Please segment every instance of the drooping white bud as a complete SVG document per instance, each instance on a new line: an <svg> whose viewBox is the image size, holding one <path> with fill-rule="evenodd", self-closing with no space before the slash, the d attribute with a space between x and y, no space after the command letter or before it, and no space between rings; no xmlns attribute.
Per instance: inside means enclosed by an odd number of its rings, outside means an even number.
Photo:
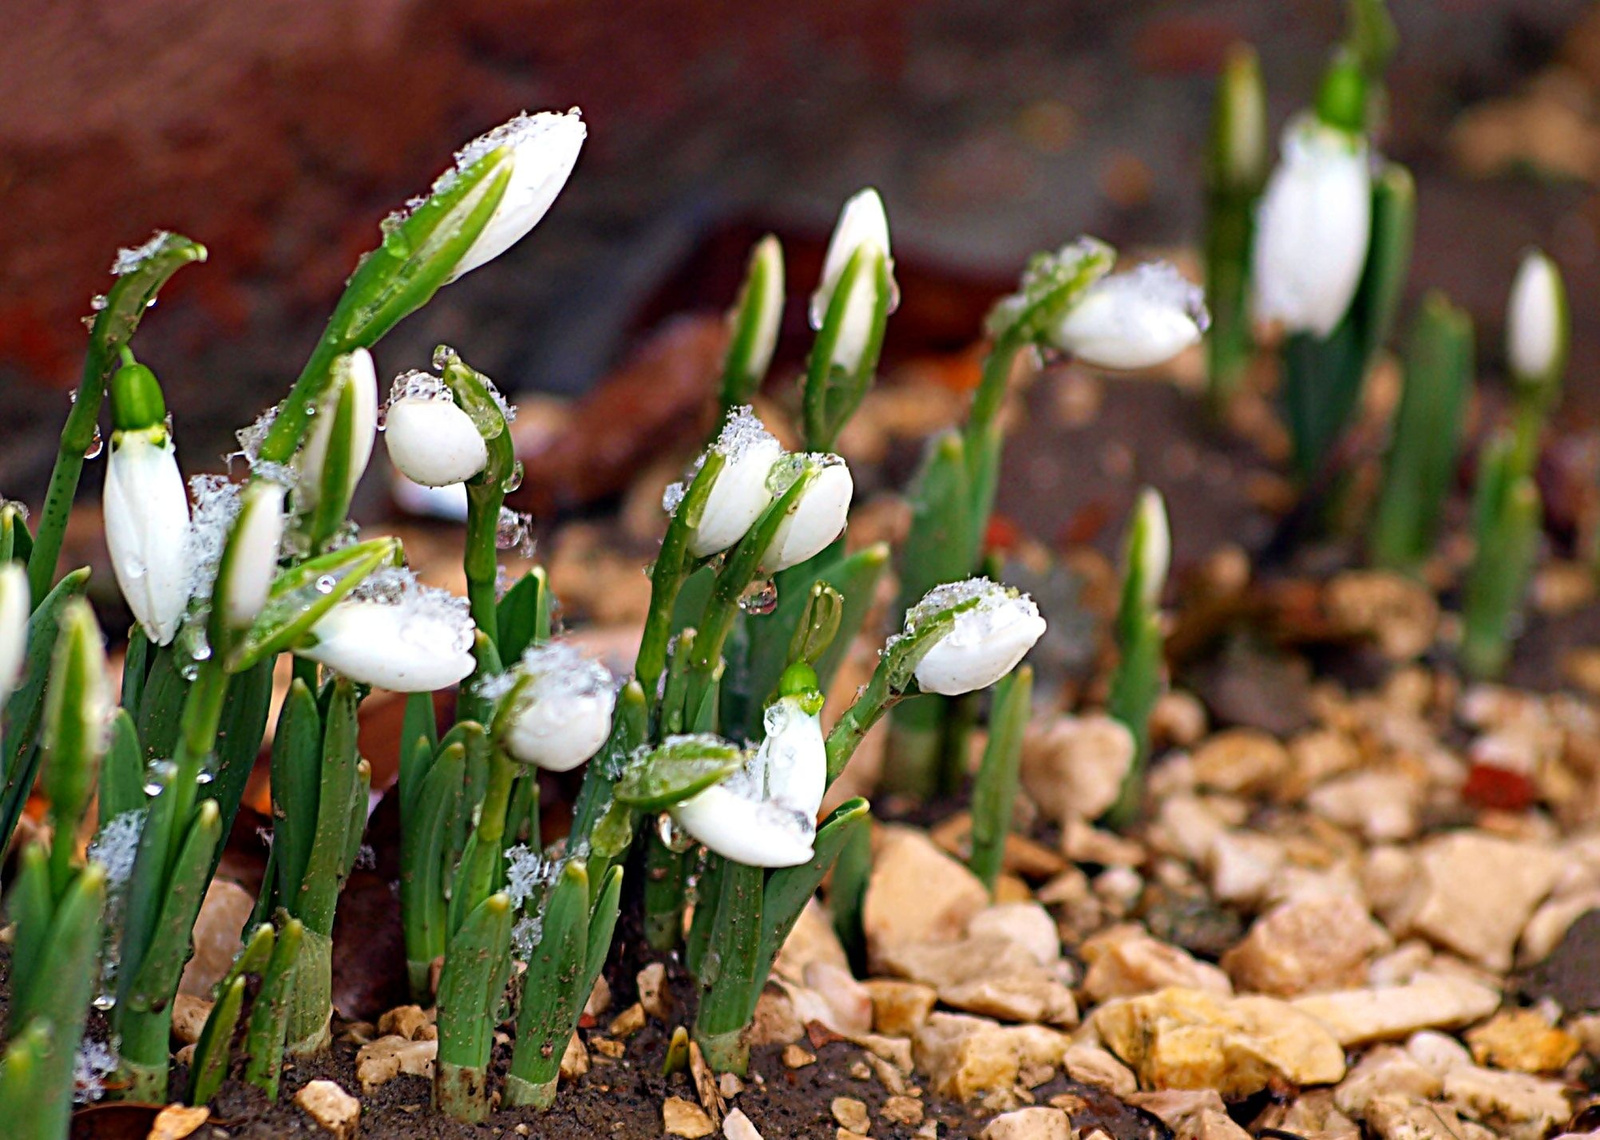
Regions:
<svg viewBox="0 0 1600 1140"><path fill-rule="evenodd" d="M229 626L237 629L250 625L266 603L276 572L284 525L284 504L286 487L268 479L255 479L241 492L239 511L227 538L218 573L215 597L221 599L225 618Z"/></svg>
<svg viewBox="0 0 1600 1140"><path fill-rule="evenodd" d="M944 613L955 610L951 626L923 656L913 672L921 691L955 696L990 686L1012 670L1045 632L1046 624L1031 598L981 577L937 586L906 613L905 636L911 636Z"/></svg>
<svg viewBox="0 0 1600 1140"><path fill-rule="evenodd" d="M1256 318L1265 321L1280 321L1288 332L1308 332L1322 338L1330 334L1351 305L1365 265L1371 231L1371 171L1365 137L1335 128L1308 115L1291 122L1282 139L1280 162L1269 179L1259 207L1253 261Z"/></svg>
<svg viewBox="0 0 1600 1140"><path fill-rule="evenodd" d="M468 144L456 155L456 171L463 172L487 154L506 146L512 150L512 171L503 195L490 219L448 277L451 282L501 254L528 233L540 221L570 177L586 136L586 127L577 108L565 113L547 112L519 115Z"/></svg>
<svg viewBox="0 0 1600 1140"><path fill-rule="evenodd" d="M1129 272L1102 277L1089 287L1051 332L1052 343L1090 365L1114 369L1138 369L1162 364L1199 340L1209 321L1204 304L1203 291L1166 262L1143 263Z"/></svg>
<svg viewBox="0 0 1600 1140"><path fill-rule="evenodd" d="M890 240L887 219L882 199L876 189L868 187L858 192L846 202L835 225L825 257L821 280L810 301L809 318L814 330L822 326L839 280L851 258L858 249L865 248L881 253L885 259L890 259Z"/></svg>
<svg viewBox="0 0 1600 1140"><path fill-rule="evenodd" d="M306 643L295 647L295 654L316 661L360 683L397 692L428 692L454 685L472 672L476 662L472 654L475 628L466 600L439 589L422 586L403 570L375 574L348 599L335 605L312 629Z"/></svg>
<svg viewBox="0 0 1600 1140"><path fill-rule="evenodd" d="M743 769L672 809L677 824L710 850L741 864L763 867L795 866L809 861L814 855L815 822L826 784L826 745L820 722L821 694L813 693L782 697L765 711L765 739Z"/></svg>
<svg viewBox="0 0 1600 1140"><path fill-rule="evenodd" d="M853 492L853 480L845 460L835 455L794 456L796 461L819 465L819 469L793 509L780 522L761 560L761 567L770 574L805 561L819 553L837 538L845 528Z"/></svg>
<svg viewBox="0 0 1600 1140"><path fill-rule="evenodd" d="M27 628L30 611L30 595L26 570L22 563L10 561L0 565L0 711L4 706L20 677L27 646Z"/></svg>
<svg viewBox="0 0 1600 1140"><path fill-rule="evenodd" d="M113 432L102 503L107 545L116 580L132 612L152 642L164 646L173 639L189 601L189 569L185 557L187 532L190 524L189 501L170 434L164 425Z"/></svg>
<svg viewBox="0 0 1600 1140"><path fill-rule="evenodd" d="M318 415L314 419L298 457L300 477L297 483L298 496L311 502L319 491L337 416L336 412L345 392L349 391L353 413L348 436L340 444L348 449L346 495L352 495L370 459L377 422L378 385L373 360L368 349L359 348L336 359L333 367L334 377Z"/></svg>
<svg viewBox="0 0 1600 1140"><path fill-rule="evenodd" d="M470 416L456 404L449 388L438 378L422 372L410 372L395 378L385 416L385 439L391 463L412 481L426 487L439 487L467 481L483 470L489 460L486 442Z"/></svg>
<svg viewBox="0 0 1600 1140"><path fill-rule="evenodd" d="M615 680L603 664L585 657L567 643L553 643L528 649L516 670L531 679L516 692L516 706L511 712L505 743L508 752L517 760L553 772L569 771L593 757L609 736L616 694Z"/></svg>
<svg viewBox="0 0 1600 1140"><path fill-rule="evenodd" d="M1557 380L1564 367L1568 340L1568 313L1565 287L1559 270L1553 261L1541 251L1531 250L1522 259L1512 285L1507 312L1507 358L1513 378L1523 384L1540 384Z"/></svg>
<svg viewBox="0 0 1600 1140"><path fill-rule="evenodd" d="M699 523L689 541L689 550L694 557L703 558L734 546L774 499L767 477L783 454L782 447L747 406L732 409L722 430L711 449L722 456L723 464L707 497ZM675 491L669 489L669 495L681 497L683 485L675 485Z"/></svg>

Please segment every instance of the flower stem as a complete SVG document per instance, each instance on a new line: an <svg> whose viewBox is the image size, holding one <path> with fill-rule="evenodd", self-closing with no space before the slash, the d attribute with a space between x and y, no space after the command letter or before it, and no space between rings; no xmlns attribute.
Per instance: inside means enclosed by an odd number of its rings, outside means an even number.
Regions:
<svg viewBox="0 0 1600 1140"><path fill-rule="evenodd" d="M753 981L758 975L763 914L764 870L729 861L721 874L721 896L707 961L702 970L711 975L696 1015L694 1035L713 1070L743 1075L748 1069L749 1049L744 1033L753 1012L753 996L760 993ZM714 964L709 960L712 955L718 956Z"/></svg>
<svg viewBox="0 0 1600 1140"><path fill-rule="evenodd" d="M491 479L468 484L468 517L463 562L467 585L467 594L471 615L478 629L495 641L497 636L496 589L498 524L505 493L500 480Z"/></svg>

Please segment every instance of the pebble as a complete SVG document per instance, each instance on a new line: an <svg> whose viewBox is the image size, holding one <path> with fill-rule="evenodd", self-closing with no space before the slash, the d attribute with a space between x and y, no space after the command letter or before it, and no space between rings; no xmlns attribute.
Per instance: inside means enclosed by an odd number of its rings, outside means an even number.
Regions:
<svg viewBox="0 0 1600 1140"><path fill-rule="evenodd" d="M1198 960L1180 948L1152 937L1140 927L1130 924L1109 928L1085 941L1077 953L1089 965L1082 986L1085 996L1094 1004L1118 997L1131 997L1173 987L1206 991L1222 996L1232 995L1233 986L1226 973L1215 965Z"/></svg>
<svg viewBox="0 0 1600 1140"><path fill-rule="evenodd" d="M184 1140L192 1135L210 1119L210 1109L205 1106L190 1107L178 1104L171 1104L161 1108L152 1121L146 1140Z"/></svg>
<svg viewBox="0 0 1600 1140"><path fill-rule="evenodd" d="M1336 1083L1346 1072L1343 1049L1324 1025L1285 1002L1262 996L1226 998L1202 990L1171 988L1147 995L1111 1002L1095 1010L1092 1020L1107 1048L1133 1068L1146 1088L1214 1088L1227 1099L1251 1095L1278 1079L1300 1085Z"/></svg>
<svg viewBox="0 0 1600 1140"><path fill-rule="evenodd" d="M1286 856L1282 843L1272 837L1249 831L1226 831L1218 834L1210 846L1207 857L1212 894L1220 903L1252 905L1260 901L1275 880L1284 864Z"/></svg>
<svg viewBox="0 0 1600 1140"><path fill-rule="evenodd" d="M309 1082L296 1093L293 1102L309 1115L320 1127L338 1140L350 1140L358 1133L360 1116L361 1102L334 1082L326 1079L317 1079Z"/></svg>
<svg viewBox="0 0 1600 1140"><path fill-rule="evenodd" d="M820 961L845 969L849 969L849 959L835 931L831 917L826 908L814 897L807 904L781 948L773 967L774 974L798 982L803 981L805 968L813 962Z"/></svg>
<svg viewBox="0 0 1600 1140"><path fill-rule="evenodd" d="M378 1033L385 1036L395 1035L411 1040L416 1040L436 1036L434 1017L417 1005L406 1005L394 1008L381 1015L377 1024Z"/></svg>
<svg viewBox="0 0 1600 1140"><path fill-rule="evenodd" d="M1323 602L1331 624L1346 635L1366 637L1375 641L1381 652L1392 661L1404 661L1420 656L1432 645L1439 622L1439 609L1434 593L1423 583L1390 571L1360 570L1341 572L1330 581L1324 592Z"/></svg>
<svg viewBox="0 0 1600 1140"><path fill-rule="evenodd" d="M876 963L889 948L907 943L961 937L970 919L989 904L989 893L980 880L962 864L939 849L924 833L906 828L884 827L864 898L862 920L870 958Z"/></svg>
<svg viewBox="0 0 1600 1140"><path fill-rule="evenodd" d="M998 937L1022 947L1042 966L1050 966L1061 960L1060 936L1054 920L1043 906L1033 902L1019 902L991 906L973 916L968 926L968 937Z"/></svg>
<svg viewBox="0 0 1600 1140"><path fill-rule="evenodd" d="M1238 728L1216 733L1193 752L1194 776L1199 788L1237 795L1251 795L1266 791L1285 775L1290 766L1289 752L1275 737L1256 729Z"/></svg>
<svg viewBox="0 0 1600 1140"><path fill-rule="evenodd" d="M1444 1077L1444 1098L1459 1109L1513 1140L1538 1140L1571 1115L1571 1109L1562 1083L1522 1073L1502 1072L1470 1065L1453 1067Z"/></svg>
<svg viewBox="0 0 1600 1140"><path fill-rule="evenodd" d="M364 1092L369 1092L403 1074L426 1077L432 1077L438 1049L438 1040L414 1041L400 1035L390 1035L379 1038L360 1048L356 1056L357 1076Z"/></svg>
<svg viewBox="0 0 1600 1140"><path fill-rule="evenodd" d="M213 1007L212 1001L181 993L175 996L172 1008L171 1032L174 1039L186 1044L193 1044L197 1042Z"/></svg>
<svg viewBox="0 0 1600 1140"><path fill-rule="evenodd" d="M924 1024L937 1001L937 988L926 984L896 979L870 979L862 983L871 999L873 1010L873 1029L881 1034L910 1037Z"/></svg>
<svg viewBox="0 0 1600 1140"><path fill-rule="evenodd" d="M1071 1118L1060 1108L1036 1106L1003 1113L990 1122L979 1135L980 1140L1072 1140Z"/></svg>
<svg viewBox="0 0 1600 1140"><path fill-rule="evenodd" d="M1308 792L1305 802L1311 811L1330 822L1357 832L1373 843L1391 842L1413 838L1418 831L1425 788L1418 780L1403 772L1384 770L1361 770L1337 777Z"/></svg>
<svg viewBox="0 0 1600 1140"><path fill-rule="evenodd" d="M662 1105L663 1131L669 1135L682 1137L686 1140L700 1140L713 1134L715 1128L709 1116L698 1104L677 1096L672 1096L665 1099Z"/></svg>
<svg viewBox="0 0 1600 1140"><path fill-rule="evenodd" d="M1488 986L1457 976L1425 971L1405 985L1375 988L1362 988L1308 995L1295 999L1292 1005L1326 1025L1343 1047L1403 1038L1421 1029L1459 1028L1488 1016L1500 1005L1500 995Z"/></svg>
<svg viewBox="0 0 1600 1140"><path fill-rule="evenodd" d="M759 995L747 1037L751 1046L786 1044L798 1040L806 1031L789 994L776 985L770 984Z"/></svg>
<svg viewBox="0 0 1600 1140"><path fill-rule="evenodd" d="M992 936L965 938L949 943L930 941L895 945L885 952L880 963L885 970L935 987L939 1000L954 1008L1015 1021L1046 1021L1066 1025L1077 1024L1077 1010L1070 988L1042 966L1031 952L1010 939Z"/></svg>
<svg viewBox="0 0 1600 1140"><path fill-rule="evenodd" d="M735 1108L729 1112L723 1123L723 1135L726 1140L762 1140L762 1135L742 1110Z"/></svg>
<svg viewBox="0 0 1600 1140"><path fill-rule="evenodd" d="M1376 1097L1367 1107L1365 1123L1378 1140L1497 1140L1493 1132L1461 1117L1452 1106L1432 1101L1419 1101L1397 1095Z"/></svg>
<svg viewBox="0 0 1600 1140"><path fill-rule="evenodd" d="M1455 952L1489 970L1502 974L1511 966L1513 947L1536 907L1550 891L1562 869L1561 853L1545 845L1505 840L1478 833L1456 832L1426 840L1418 847L1419 877L1392 919L1391 927L1399 938L1414 933Z"/></svg>
<svg viewBox="0 0 1600 1140"><path fill-rule="evenodd" d="M985 1092L1011 1090L1025 1069L1037 1072L1059 1065L1070 1039L1041 1025L1002 1026L993 1020L969 1015L935 1012L916 1034L916 1054L936 1093L966 1102Z"/></svg>
<svg viewBox="0 0 1600 1140"><path fill-rule="evenodd" d="M1580 1050L1581 1044L1575 1036L1551 1024L1536 1011L1528 1009L1507 1009L1498 1013L1487 1022L1468 1031L1465 1036L1473 1058L1479 1065L1534 1074L1559 1072Z"/></svg>
<svg viewBox="0 0 1600 1140"><path fill-rule="evenodd" d="M570 1082L588 1073L591 1066L588 1051L579 1034L573 1033L564 1049L558 1075L563 1079Z"/></svg>
<svg viewBox="0 0 1600 1140"><path fill-rule="evenodd" d="M254 910L256 900L239 884L216 877L208 886L193 928L193 954L184 968L179 985L179 993L210 999L217 985L228 971L239 948L243 928Z"/></svg>
<svg viewBox="0 0 1600 1140"><path fill-rule="evenodd" d="M1379 1096L1400 1096L1411 1099L1424 1100L1436 1097L1443 1091L1442 1075L1419 1063L1407 1050L1395 1045L1379 1045L1363 1056L1334 1092L1335 1103L1339 1110L1355 1117L1364 1117L1369 1103Z"/></svg>
<svg viewBox="0 0 1600 1140"><path fill-rule="evenodd" d="M640 1005L645 1013L659 1021L666 1022L672 1017L672 998L667 985L665 964L658 962L647 965L639 972L636 979Z"/></svg>
<svg viewBox="0 0 1600 1140"><path fill-rule="evenodd" d="M815 1063L817 1059L815 1055L797 1043L791 1043L785 1047L781 1055L781 1059L786 1068L793 1070L805 1067Z"/></svg>
<svg viewBox="0 0 1600 1140"><path fill-rule="evenodd" d="M889 1122L909 1127L915 1127L923 1123L924 1107L919 1099L905 1095L893 1095L888 1097L879 1111L879 1115Z"/></svg>
<svg viewBox="0 0 1600 1140"><path fill-rule="evenodd" d="M1361 904L1348 896L1335 896L1287 901L1262 916L1251 927L1245 939L1225 954L1220 962L1237 989L1288 998L1307 992L1352 987L1365 982L1368 959L1392 946L1388 936Z"/></svg>
<svg viewBox="0 0 1600 1140"><path fill-rule="evenodd" d="M835 1121L842 1127L858 1134L865 1134L870 1130L871 1118L866 1104L858 1099L840 1096L833 1098L830 1104L830 1111Z"/></svg>
<svg viewBox="0 0 1600 1140"><path fill-rule="evenodd" d="M623 1039L630 1037L644 1028L646 1021L645 1011L640 1003L636 1002L623 1010L611 1021L608 1030L610 1036Z"/></svg>
<svg viewBox="0 0 1600 1140"><path fill-rule="evenodd" d="M1043 725L1034 725L1025 733L1020 773L1023 789L1046 817L1062 824L1071 819L1096 819L1115 803L1136 749L1132 736L1124 725L1102 714L1081 717L1061 716Z"/></svg>
<svg viewBox="0 0 1600 1140"><path fill-rule="evenodd" d="M1137 1079L1132 1071L1107 1050L1097 1045L1086 1043L1077 1043L1068 1047L1062 1059L1062 1066L1072 1080L1106 1090L1119 1097L1126 1097L1137 1090Z"/></svg>
<svg viewBox="0 0 1600 1140"><path fill-rule="evenodd" d="M805 986L790 988L790 994L801 1022L819 1021L836 1032L845 1035L869 1033L873 1026L873 1007L870 993L848 970L826 962L816 961L807 966L804 976Z"/></svg>

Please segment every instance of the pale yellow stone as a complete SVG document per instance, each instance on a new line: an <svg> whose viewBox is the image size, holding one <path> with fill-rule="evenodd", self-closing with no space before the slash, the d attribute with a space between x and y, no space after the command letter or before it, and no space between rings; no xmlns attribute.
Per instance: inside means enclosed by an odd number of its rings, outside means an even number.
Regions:
<svg viewBox="0 0 1600 1140"><path fill-rule="evenodd" d="M1239 795L1256 794L1270 789L1288 770L1290 763L1288 751L1277 739L1256 729L1239 728L1217 733L1194 750L1193 757L1195 779L1199 788Z"/></svg>
<svg viewBox="0 0 1600 1140"><path fill-rule="evenodd" d="M840 1126L858 1134L865 1134L870 1130L871 1120L866 1104L858 1099L840 1096L832 1099L830 1109L832 1116Z"/></svg>
<svg viewBox="0 0 1600 1140"><path fill-rule="evenodd" d="M784 1044L798 1040L805 1033L805 1028L796 1011L794 1003L786 992L774 985L768 985L759 996L750 1028L747 1032L747 1039L752 1046Z"/></svg>
<svg viewBox="0 0 1600 1140"><path fill-rule="evenodd" d="M152 1122L146 1140L182 1140L193 1135L210 1118L210 1109L205 1106L190 1107L177 1104L170 1104L161 1109Z"/></svg>
<svg viewBox="0 0 1600 1140"><path fill-rule="evenodd" d="M659 1021L666 1022L671 1018L673 1002L666 980L666 972L664 964L655 961L639 971L636 981L640 1005L645 1013Z"/></svg>
<svg viewBox="0 0 1600 1140"><path fill-rule="evenodd" d="M193 953L182 973L178 992L208 999L231 966L240 944L243 927L253 913L255 902L253 894L238 884L222 878L215 878L208 886L193 928Z"/></svg>
<svg viewBox="0 0 1600 1140"><path fill-rule="evenodd" d="M560 1078L570 1082L576 1080L589 1072L591 1065L588 1051L579 1035L575 1032L569 1039L562 1056L559 1071Z"/></svg>
<svg viewBox="0 0 1600 1140"><path fill-rule="evenodd" d="M907 828L884 827L865 894L862 919L870 957L876 963L889 948L911 942L960 937L972 917L990 903L987 888L969 869L939 849L924 833Z"/></svg>
<svg viewBox="0 0 1600 1140"><path fill-rule="evenodd" d="M1220 962L1238 991L1264 993L1280 997L1291 997L1308 992L1357 986L1365 981L1368 960L1393 945L1386 932L1371 918L1364 906L1346 895L1287 901L1257 919L1244 939L1225 954Z"/></svg>
<svg viewBox="0 0 1600 1140"><path fill-rule="evenodd" d="M1088 965L1082 988L1089 1001L1097 1003L1118 997L1130 997L1171 987L1205 990L1223 996L1233 993L1232 983L1224 972L1212 964L1199 961L1182 949L1153 938L1140 927L1130 924L1109 928L1086 941L1079 947L1079 955Z"/></svg>
<svg viewBox="0 0 1600 1140"><path fill-rule="evenodd" d="M711 1118L698 1104L680 1097L667 1097L662 1106L663 1131L668 1135L680 1137L690 1140L700 1140L713 1134L715 1129Z"/></svg>
<svg viewBox="0 0 1600 1140"><path fill-rule="evenodd" d="M433 1015L416 1005L406 1005L393 1008L381 1015L377 1024L377 1030L383 1036L396 1035L412 1040L420 1039L428 1035L426 1030L434 1024Z"/></svg>
<svg viewBox="0 0 1600 1140"><path fill-rule="evenodd" d="M320 1127L338 1140L349 1140L358 1133L360 1116L360 1101L331 1080L318 1079L309 1082L296 1093L293 1101L314 1120Z"/></svg>
<svg viewBox="0 0 1600 1140"><path fill-rule="evenodd" d="M1125 1097L1137 1090L1137 1079L1131 1070L1106 1049L1094 1044L1080 1043L1072 1045L1066 1050L1061 1065L1071 1079L1109 1091L1115 1095Z"/></svg>
<svg viewBox="0 0 1600 1140"><path fill-rule="evenodd" d="M185 1044L197 1043L213 1007L213 1002L194 996L180 993L174 997L172 1019L172 1037Z"/></svg>
<svg viewBox="0 0 1600 1140"><path fill-rule="evenodd" d="M1365 1121L1369 1129L1380 1140L1496 1140L1495 1133L1469 1120L1463 1119L1452 1106L1434 1101L1419 1101L1400 1095L1376 1097L1368 1106Z"/></svg>
<svg viewBox="0 0 1600 1140"><path fill-rule="evenodd" d="M1079 717L1063 715L1049 722L1032 724L1025 733L1020 774L1024 791L1048 819L1062 824L1069 819L1096 819L1114 804L1134 754L1134 740L1125 726L1105 715Z"/></svg>
<svg viewBox="0 0 1600 1140"><path fill-rule="evenodd" d="M932 986L921 983L894 979L869 979L863 983L871 1000L873 1009L873 1028L880 1033L899 1036L912 1036L927 1019L937 1001L937 990Z"/></svg>
<svg viewBox="0 0 1600 1140"><path fill-rule="evenodd" d="M916 1058L919 1069L928 1073L935 1092L967 1102L982 1093L1013 1088L1024 1069L1058 1066L1070 1041L1064 1035L1041 1026L1002 1026L989 1019L966 1015L935 1012L916 1034Z"/></svg>
<svg viewBox="0 0 1600 1140"><path fill-rule="evenodd" d="M1502 1072L1471 1065L1452 1068L1444 1077L1444 1099L1466 1114L1513 1140L1539 1140L1557 1125L1571 1117L1572 1107L1561 1082L1522 1073Z"/></svg>
<svg viewBox="0 0 1600 1140"><path fill-rule="evenodd" d="M1465 1036L1473 1058L1479 1065L1528 1073L1554 1073L1559 1071L1580 1051L1581 1045L1576 1037L1551 1024L1537 1012L1529 1009L1505 1009L1486 1022L1468 1031Z"/></svg>
<svg viewBox="0 0 1600 1140"><path fill-rule="evenodd" d="M1324 1023L1344 1047L1401 1038L1423 1029L1455 1028L1481 1019L1492 1013L1500 1004L1500 994L1488 987L1465 978L1425 970L1406 985L1346 990L1309 995L1293 1000L1294 1007Z"/></svg>
<svg viewBox="0 0 1600 1140"><path fill-rule="evenodd" d="M1035 1106L1004 1113L990 1122L979 1135L981 1140L1072 1140L1071 1117L1059 1107Z"/></svg>
<svg viewBox="0 0 1600 1140"><path fill-rule="evenodd" d="M438 1040L423 1040L413 1041L400 1035L390 1035L378 1039L360 1048L357 1054L357 1076L365 1093L403 1074L425 1077L432 1077L438 1048Z"/></svg>
<svg viewBox="0 0 1600 1140"><path fill-rule="evenodd" d="M797 982L803 981L805 968L813 962L824 962L842 969L849 969L848 956L838 938L827 910L816 898L807 903L779 952L773 968L775 974Z"/></svg>
<svg viewBox="0 0 1600 1140"><path fill-rule="evenodd" d="M1442 1075L1421 1064L1406 1050L1394 1045L1378 1045L1364 1055L1334 1091L1334 1101L1340 1111L1359 1118L1365 1115L1368 1105L1379 1096L1400 1096L1421 1100L1437 1097L1443 1090Z"/></svg>
<svg viewBox="0 0 1600 1140"><path fill-rule="evenodd" d="M780 1058L787 1069L798 1069L816 1063L816 1056L812 1053L797 1043L791 1043L784 1048Z"/></svg>

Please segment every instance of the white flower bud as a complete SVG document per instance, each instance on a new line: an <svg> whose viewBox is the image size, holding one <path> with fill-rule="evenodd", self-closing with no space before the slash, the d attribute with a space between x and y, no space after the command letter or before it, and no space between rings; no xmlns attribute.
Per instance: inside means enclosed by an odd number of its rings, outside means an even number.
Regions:
<svg viewBox="0 0 1600 1140"><path fill-rule="evenodd" d="M169 431L162 425L148 428L113 432L102 503L107 545L116 580L132 612L152 642L164 646L173 639L189 601L189 569L185 555L190 518L188 497Z"/></svg>
<svg viewBox="0 0 1600 1140"><path fill-rule="evenodd" d="M285 487L271 480L256 479L243 490L238 516L228 537L216 585L216 595L222 600L224 616L229 626L237 629L250 625L266 603L276 572L283 532Z"/></svg>
<svg viewBox="0 0 1600 1140"><path fill-rule="evenodd" d="M437 487L463 482L479 474L489 462L486 442L470 416L456 404L447 386L439 379L423 372L410 372L395 379L384 421L385 438L390 460L401 473L422 486Z"/></svg>
<svg viewBox="0 0 1600 1140"><path fill-rule="evenodd" d="M1558 268L1548 256L1536 249L1525 254L1516 273L1509 298L1507 318L1507 357L1513 377L1521 383L1535 384L1557 379L1565 361L1568 333L1567 303L1564 285Z"/></svg>
<svg viewBox="0 0 1600 1140"><path fill-rule="evenodd" d="M1171 553L1171 543L1168 517L1162 494L1153 488L1146 488L1140 495L1136 508L1132 541L1138 552L1144 605L1151 610L1158 608L1169 570Z"/></svg>
<svg viewBox="0 0 1600 1140"><path fill-rule="evenodd" d="M512 149L512 171L504 192L491 218L449 275L451 282L501 254L530 231L541 220L571 175L586 136L586 127L577 108L565 113L543 112L531 115L524 113L468 144L456 157L456 171L465 171L487 154L506 146Z"/></svg>
<svg viewBox="0 0 1600 1140"><path fill-rule="evenodd" d="M294 648L295 654L316 661L358 682L397 692L430 692L455 684L474 671L474 626L465 600L442 590L421 586L407 575L400 575L401 586L392 586L396 574L375 574L348 599L335 605L312 629L307 643Z"/></svg>
<svg viewBox="0 0 1600 1140"><path fill-rule="evenodd" d="M758 867L795 866L809 861L814 855L815 823L826 785L826 745L820 722L821 694L813 693L783 697L765 711L765 740L742 770L672 809L678 825L709 849L735 862Z"/></svg>
<svg viewBox="0 0 1600 1140"><path fill-rule="evenodd" d="M1030 598L980 577L936 587L906 614L905 633L908 637L930 620L959 606L950 629L924 654L913 672L919 688L925 692L955 696L991 686L1012 670L1045 632L1046 623Z"/></svg>
<svg viewBox="0 0 1600 1140"><path fill-rule="evenodd" d="M807 461L821 463L821 468L801 494L798 502L779 524L761 560L762 568L770 574L791 567L818 554L837 538L845 528L853 491L853 480L847 464L839 456L805 456Z"/></svg>
<svg viewBox="0 0 1600 1140"><path fill-rule="evenodd" d="M689 541L689 552L698 559L736 545L774 498L767 477L783 453L781 446L747 406L733 409L712 449L723 457L723 465L707 497L699 523ZM674 508L686 488L676 483L668 492Z"/></svg>
<svg viewBox="0 0 1600 1140"><path fill-rule="evenodd" d="M25 567L20 562L10 561L0 565L0 712L8 699L20 677L27 646L27 629L30 612L30 592Z"/></svg>
<svg viewBox="0 0 1600 1140"><path fill-rule="evenodd" d="M847 264L858 249L867 248L881 253L885 259L890 259L890 241L887 219L882 199L874 188L866 188L851 197L844 205L830 239L819 284L810 301L809 316L813 329L819 329L823 324L835 290Z"/></svg>
<svg viewBox="0 0 1600 1140"><path fill-rule="evenodd" d="M360 348L337 358L334 365L334 380L311 426L297 460L300 472L297 495L311 505L320 488L336 418L336 410L346 389L352 394L353 416L348 439L341 443L349 449L347 494L352 495L370 460L377 421L378 385L373 361L368 349Z"/></svg>
<svg viewBox="0 0 1600 1140"><path fill-rule="evenodd" d="M1166 262L1142 264L1129 272L1103 277L1090 286L1051 332L1052 343L1086 363L1111 369L1138 369L1162 364L1199 340L1208 323L1202 291Z"/></svg>
<svg viewBox="0 0 1600 1140"><path fill-rule="evenodd" d="M506 749L516 760L553 772L569 771L593 757L609 737L616 693L615 681L605 666L580 654L570 644L554 643L531 648L525 653L516 671L531 678L518 692L505 741Z"/></svg>
<svg viewBox="0 0 1600 1140"><path fill-rule="evenodd" d="M1259 207L1253 261L1256 318L1266 321L1281 321L1288 332L1309 332L1321 338L1330 334L1349 308L1358 287L1367 256L1371 227L1371 174L1366 139L1305 116L1290 124L1283 135L1281 160L1268 182Z"/></svg>

